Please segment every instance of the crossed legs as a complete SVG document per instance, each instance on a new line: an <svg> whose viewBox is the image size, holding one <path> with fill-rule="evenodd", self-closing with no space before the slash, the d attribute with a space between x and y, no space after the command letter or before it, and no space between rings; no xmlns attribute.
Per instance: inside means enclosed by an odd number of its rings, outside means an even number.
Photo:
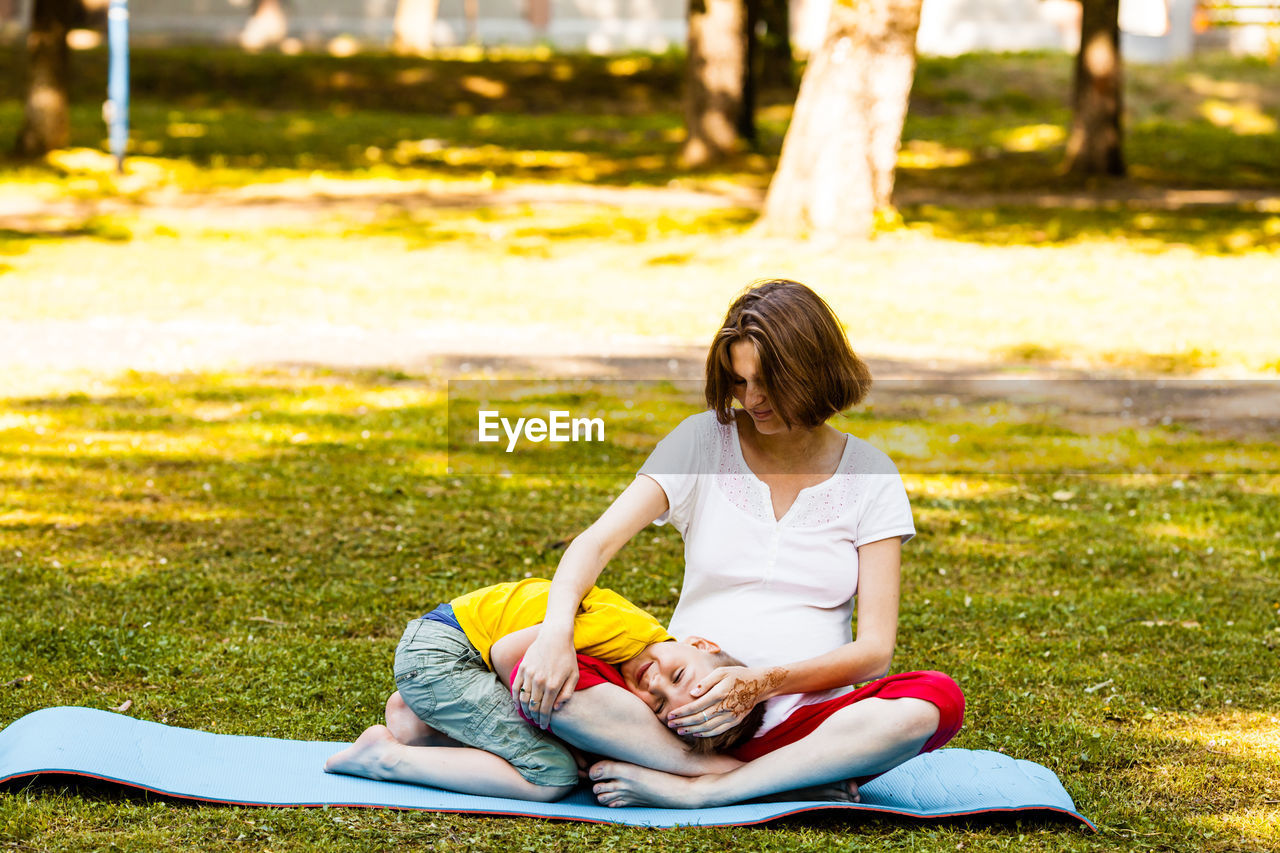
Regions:
<svg viewBox="0 0 1280 853"><path fill-rule="evenodd" d="M869 698L838 710L805 738L745 764L728 756L693 754L629 692L607 684L578 692L551 721L554 734L587 751L617 756L592 766L590 776L599 803L613 807L640 805L691 808L719 805L809 788L813 799L855 799L857 788L845 780L882 773L916 755L938 728L939 711L931 702L910 698L888 699ZM422 722L396 693L387 701L387 725L369 727L352 746L328 759L326 771L433 786L468 793L543 801L559 800L572 786L541 786L530 783L505 759L480 749L463 746Z"/></svg>
<svg viewBox="0 0 1280 853"><path fill-rule="evenodd" d="M694 808L722 805L800 788L806 788L882 773L915 756L939 727L940 715L937 707L926 700L910 698L887 699L869 698L836 711L808 736L729 771L691 777L671 774L624 762L605 759L592 767L590 775L598 802L609 807L646 806Z"/></svg>
<svg viewBox="0 0 1280 853"><path fill-rule="evenodd" d="M367 728L352 745L329 758L325 765L326 772L341 773L375 779L404 782L442 788L465 793L548 802L562 798L573 786L537 785L526 780L513 765L501 757L481 749L465 746L427 726L408 707L397 692L388 700L386 710L387 726L377 725Z"/></svg>

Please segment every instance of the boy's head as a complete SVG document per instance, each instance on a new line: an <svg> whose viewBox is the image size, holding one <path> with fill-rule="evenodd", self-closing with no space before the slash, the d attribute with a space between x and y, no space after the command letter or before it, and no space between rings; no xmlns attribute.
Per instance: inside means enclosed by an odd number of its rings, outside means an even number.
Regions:
<svg viewBox="0 0 1280 853"><path fill-rule="evenodd" d="M703 678L718 667L743 666L741 662L726 653L715 643L700 637L691 637L681 642L652 643L638 655L622 664L620 670L628 689L645 701L662 722L666 725L668 712L694 701L690 691ZM759 727L764 715L764 706L761 702L739 724L727 731L713 737L678 736L696 752L703 753L726 751L740 745L750 738Z"/></svg>

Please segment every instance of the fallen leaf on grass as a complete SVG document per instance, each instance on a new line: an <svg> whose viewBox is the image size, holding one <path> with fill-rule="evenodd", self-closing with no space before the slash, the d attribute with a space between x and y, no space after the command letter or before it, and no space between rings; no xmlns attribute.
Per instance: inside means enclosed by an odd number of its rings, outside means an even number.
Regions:
<svg viewBox="0 0 1280 853"><path fill-rule="evenodd" d="M30 674L15 678L5 683L4 687L15 687L27 682L31 681L33 676Z"/></svg>
<svg viewBox="0 0 1280 853"><path fill-rule="evenodd" d="M111 709L111 710L119 713L123 713L128 711L132 706L132 700L125 700L122 704Z"/></svg>

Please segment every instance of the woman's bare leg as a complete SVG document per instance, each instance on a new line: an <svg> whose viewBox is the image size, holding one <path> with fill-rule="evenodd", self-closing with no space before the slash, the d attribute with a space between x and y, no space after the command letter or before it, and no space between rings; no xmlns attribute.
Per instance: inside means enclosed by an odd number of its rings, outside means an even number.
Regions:
<svg viewBox="0 0 1280 853"><path fill-rule="evenodd" d="M692 808L727 804L780 792L882 773L915 756L937 729L941 718L936 705L914 698L887 699L870 698L836 711L807 737L726 772L693 777L679 776L617 761L600 761L592 769L593 790L601 804L609 806L653 806Z"/></svg>
<svg viewBox="0 0 1280 853"><path fill-rule="evenodd" d="M622 761L683 776L722 773L740 767L744 763L727 755L691 753L687 745L674 736L636 696L613 685L602 684L576 693L563 709L553 715L551 729L562 740L583 750ZM850 779L793 792L789 800L817 800L857 802L859 786Z"/></svg>
<svg viewBox="0 0 1280 853"><path fill-rule="evenodd" d="M387 726L371 726L351 746L329 758L324 771L380 780L403 782L440 788L465 793L547 802L559 799L572 790L572 786L538 786L528 781L505 759L480 749L465 747L408 746L396 740Z"/></svg>
<svg viewBox="0 0 1280 853"><path fill-rule="evenodd" d="M419 718L405 702L398 691L392 694L387 701L385 711L386 725L397 742L407 746L462 747L463 744L432 728Z"/></svg>
<svg viewBox="0 0 1280 853"><path fill-rule="evenodd" d="M551 719L551 732L564 741L584 751L685 776L724 772L741 766L742 762L727 755L695 754L666 727L639 698L625 689L612 684L601 684L575 693Z"/></svg>

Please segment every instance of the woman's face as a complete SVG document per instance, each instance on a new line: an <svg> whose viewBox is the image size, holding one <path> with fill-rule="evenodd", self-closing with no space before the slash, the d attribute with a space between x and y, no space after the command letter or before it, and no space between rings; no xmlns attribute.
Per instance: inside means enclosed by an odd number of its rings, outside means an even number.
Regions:
<svg viewBox="0 0 1280 853"><path fill-rule="evenodd" d="M754 344L748 340L739 340L730 345L730 357L733 374L733 397L751 417L757 431L763 434L774 434L785 432L786 428L770 401L760 379L760 363Z"/></svg>

